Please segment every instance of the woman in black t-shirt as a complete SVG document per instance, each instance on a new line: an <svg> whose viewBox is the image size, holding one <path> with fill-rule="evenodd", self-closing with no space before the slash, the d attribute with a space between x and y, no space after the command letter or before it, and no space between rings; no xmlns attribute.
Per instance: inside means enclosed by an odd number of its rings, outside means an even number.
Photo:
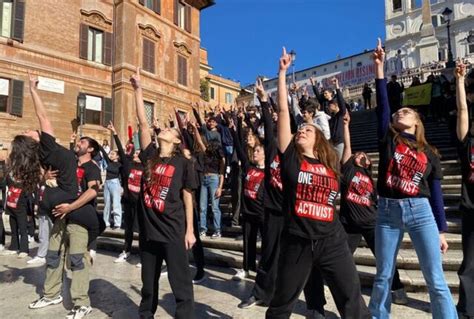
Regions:
<svg viewBox="0 0 474 319"><path fill-rule="evenodd" d="M18 135L13 140L11 144L11 150L8 161L9 167L7 177L7 183L8 189L6 201L6 211L10 216L10 222L12 237L9 251L3 253L15 253L19 251L19 258L27 258L28 250L27 215L29 212L29 199L36 190L39 184L41 175L41 170L39 154L39 144L32 138L28 136Z"/></svg>
<svg viewBox="0 0 474 319"><path fill-rule="evenodd" d="M384 71L385 54L380 39L373 56L376 76L375 82L376 88L379 148L380 158L377 185L379 197L375 236L376 260L376 271L369 308L375 318L390 318L391 303L390 285L394 272L397 253L405 232L409 233L430 293L431 309L433 318L446 319L457 318L456 310L443 273L441 252L446 252L448 248L444 233L447 229L441 185L442 174L439 156L434 148L427 143L424 133L424 127L419 115L414 109L404 107L392 114L392 123L390 123L390 112L389 99Z"/></svg>
<svg viewBox="0 0 474 319"><path fill-rule="evenodd" d="M191 249L196 240L194 235L193 222L192 190L196 188L196 176L190 161L178 154L181 138L178 130L169 128L161 130L157 137L159 148L155 149L152 142L144 107L139 67L137 73L131 77L131 83L135 90L135 99L137 115L140 126L140 143L142 150L139 156L145 167L140 198L138 215L140 234L140 245L142 268L142 298L139 308L140 318L153 318L158 304L158 282L160 277L163 260L166 260L169 281L176 300L175 318L194 318L194 303L192 279L190 271L187 250Z"/></svg>
<svg viewBox="0 0 474 319"><path fill-rule="evenodd" d="M281 171L284 197L283 205L287 220L282 241L275 294L266 313L266 318L289 318L293 307L305 285L313 267L318 267L331 290L337 307L343 318L366 318L370 317L361 295L360 284L353 258L346 241L346 236L335 210L335 201L339 191L338 170L338 161L336 153L324 136L314 125L308 124L299 128L294 137L291 133L286 84L286 72L291 63L291 56L284 49L281 57L278 84L278 101L279 107L277 128L278 148L281 155Z"/></svg>

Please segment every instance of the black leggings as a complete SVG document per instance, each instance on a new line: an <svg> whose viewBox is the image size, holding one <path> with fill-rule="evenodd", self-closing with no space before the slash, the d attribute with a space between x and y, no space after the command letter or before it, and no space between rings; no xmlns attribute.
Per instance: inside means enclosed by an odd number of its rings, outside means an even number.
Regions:
<svg viewBox="0 0 474 319"><path fill-rule="evenodd" d="M19 250L21 252L28 253L28 236L27 223L28 225L27 217L27 213L24 211L17 211L13 212L9 212L10 214L11 240L11 244L9 249L15 251Z"/></svg>
<svg viewBox="0 0 474 319"><path fill-rule="evenodd" d="M124 252L131 252L132 245L133 241L133 236L134 232L138 232L137 225L137 211L138 203L135 201L127 200L124 204L124 215L125 233Z"/></svg>
<svg viewBox="0 0 474 319"><path fill-rule="evenodd" d="M143 286L141 292L142 298L139 307L140 318L153 318L158 306L158 300L159 282L163 260L166 261L169 282L176 301L176 310L173 318L194 318L194 304L193 287L187 252L184 245L184 239L171 243L147 241L140 240L140 252L142 267L141 274Z"/></svg>
<svg viewBox="0 0 474 319"><path fill-rule="evenodd" d="M334 234L318 240L311 240L288 234L283 234L278 271L277 284L274 296L266 313L266 318L289 318L294 305L315 267L320 270L332 293L339 312L343 318L370 318L370 314L361 295L360 284L354 261L348 246L345 233L342 228Z"/></svg>
<svg viewBox="0 0 474 319"><path fill-rule="evenodd" d="M257 239L257 233L260 229L260 233L263 234L263 222L257 221L244 220L243 225L243 242L244 246L243 267L244 271L250 271L248 270L257 271L256 267Z"/></svg>

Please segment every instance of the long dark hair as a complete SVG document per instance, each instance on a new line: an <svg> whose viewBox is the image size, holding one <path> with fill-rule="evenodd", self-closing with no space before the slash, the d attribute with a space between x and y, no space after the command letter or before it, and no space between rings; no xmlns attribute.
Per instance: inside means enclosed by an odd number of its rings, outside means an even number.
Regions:
<svg viewBox="0 0 474 319"><path fill-rule="evenodd" d="M39 143L30 137L21 135L16 135L11 144L11 151L9 157L8 173L13 178L15 183L23 190L26 192L34 192L40 182L41 176L41 169L39 153Z"/></svg>

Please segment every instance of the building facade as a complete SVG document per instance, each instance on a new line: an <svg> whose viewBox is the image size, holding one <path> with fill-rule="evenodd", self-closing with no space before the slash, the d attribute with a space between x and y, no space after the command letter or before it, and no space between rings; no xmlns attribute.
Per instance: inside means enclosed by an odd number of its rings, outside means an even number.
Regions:
<svg viewBox="0 0 474 319"><path fill-rule="evenodd" d="M112 119L122 139L126 136L126 125L136 126L136 121L133 90L129 82L130 77L140 66L147 115L150 121L157 117L163 121L174 108L188 110L191 103L199 101L200 39L200 11L213 4L211 0L104 0L100 1L72 0L59 1L53 0L32 1L18 0L0 0L0 125L4 128L0 132L0 142L5 148L15 135L28 128L37 129L38 125L29 92L27 71L39 76L39 90L59 141L66 145L73 130L77 130L83 116L82 133L98 140L111 139L106 127ZM80 93L86 95L85 109L78 109L78 97Z"/></svg>
<svg viewBox="0 0 474 319"><path fill-rule="evenodd" d="M386 38L385 45L387 54L388 68L388 73L399 73L404 69L415 68L427 63L436 62L446 62L448 58L448 46L447 19L442 12L448 7L452 12L450 19L450 28L452 51L454 59L461 58L474 62L474 2L470 0L385 0L385 16Z"/></svg>

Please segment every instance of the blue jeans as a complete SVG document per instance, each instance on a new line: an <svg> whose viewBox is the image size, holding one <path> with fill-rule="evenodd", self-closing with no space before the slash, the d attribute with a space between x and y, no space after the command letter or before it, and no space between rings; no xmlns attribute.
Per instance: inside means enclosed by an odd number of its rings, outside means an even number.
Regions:
<svg viewBox="0 0 474 319"><path fill-rule="evenodd" d="M201 231L207 232L207 216L208 198L211 197L211 203L214 220L214 232L220 232L221 228L221 212L219 206L219 198L215 198L215 193L219 185L219 174L213 174L211 175L204 175L201 182L200 201L200 227Z"/></svg>
<svg viewBox="0 0 474 319"><path fill-rule="evenodd" d="M121 195L121 187L120 182L118 178L114 179L106 180L104 186L104 209L103 216L106 227L110 227L110 220L111 206L112 208L112 213L115 227L121 227L122 216Z"/></svg>
<svg viewBox="0 0 474 319"><path fill-rule="evenodd" d="M405 231L408 231L419 260L421 270L428 286L430 296L432 317L436 319L447 319L458 318L451 294L446 283L443 271L438 230L435 221L428 199L424 198L391 199L380 197L379 201L377 221L375 236L376 265L377 271L375 278L369 307L373 318L390 318L391 296L391 284L395 269L397 253Z"/></svg>

